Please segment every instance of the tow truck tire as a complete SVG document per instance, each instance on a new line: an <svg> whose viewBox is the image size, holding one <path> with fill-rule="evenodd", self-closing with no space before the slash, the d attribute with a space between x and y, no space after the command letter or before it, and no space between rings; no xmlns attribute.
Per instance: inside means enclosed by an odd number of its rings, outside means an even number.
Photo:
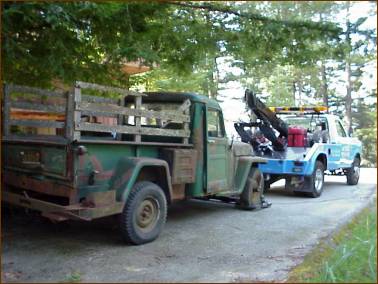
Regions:
<svg viewBox="0 0 378 284"><path fill-rule="evenodd" d="M324 186L324 166L322 162L320 161L316 161L314 170L312 175L308 177L305 177L305 187L311 191L307 192L306 191L306 195L310 197L316 198L320 196L322 194Z"/></svg>
<svg viewBox="0 0 378 284"><path fill-rule="evenodd" d="M162 230L166 221L167 211L167 203L165 195L162 189L157 185L151 182L143 181L135 184L127 199L126 203L120 217L120 227L123 238L128 243L138 245L150 242L154 240L158 237Z"/></svg>
<svg viewBox="0 0 378 284"><path fill-rule="evenodd" d="M360 159L357 157L355 157L351 168L348 168L346 172L347 182L348 185L357 185L359 180L360 174Z"/></svg>

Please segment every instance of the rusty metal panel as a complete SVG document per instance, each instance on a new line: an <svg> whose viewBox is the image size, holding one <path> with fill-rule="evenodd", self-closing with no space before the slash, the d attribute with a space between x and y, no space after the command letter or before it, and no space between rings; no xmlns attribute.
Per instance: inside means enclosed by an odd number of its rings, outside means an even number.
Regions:
<svg viewBox="0 0 378 284"><path fill-rule="evenodd" d="M43 180L39 180L31 177L25 174L19 174L12 172L14 171L10 171L4 170L4 183L7 185L12 186L16 188L22 189L29 190L54 196L58 196L72 198L76 196L77 190L68 184L62 184L52 180L47 179Z"/></svg>
<svg viewBox="0 0 378 284"><path fill-rule="evenodd" d="M37 175L40 174L45 174L60 178L66 177L66 169L68 165L66 160L67 156L67 147L61 146L46 146L39 144L35 145L25 144L7 144L3 145L4 169L13 169L17 171L21 171L30 172Z"/></svg>
<svg viewBox="0 0 378 284"><path fill-rule="evenodd" d="M196 161L197 151L193 149L180 149L169 148L165 149L162 149L161 152L162 159L166 160L170 166L170 170L172 178L172 184L191 183L195 182L196 170L195 172L196 165Z"/></svg>
<svg viewBox="0 0 378 284"><path fill-rule="evenodd" d="M81 220L89 221L93 219L117 214L121 213L123 208L124 204L123 202L113 202L112 204L103 206L95 207L87 207L82 204L77 204L66 206L58 205L54 203L48 202L9 192L3 191L2 194L2 200L8 203L19 206L36 210L42 212L44 216L53 219L57 221L61 221L66 219Z"/></svg>
<svg viewBox="0 0 378 284"><path fill-rule="evenodd" d="M116 201L116 193L115 189L110 191L100 192L92 192L87 195L82 203L84 206L89 207L99 207L114 204Z"/></svg>
<svg viewBox="0 0 378 284"><path fill-rule="evenodd" d="M205 181L206 171L204 139L205 135L204 118L205 105L201 103L193 103L192 126L192 138L194 149L196 150L196 154L194 158L196 163L195 176L195 182L187 185L186 192L188 196L204 196Z"/></svg>
<svg viewBox="0 0 378 284"><path fill-rule="evenodd" d="M186 196L185 191L185 184L174 184L172 187L172 201L177 201L185 199Z"/></svg>

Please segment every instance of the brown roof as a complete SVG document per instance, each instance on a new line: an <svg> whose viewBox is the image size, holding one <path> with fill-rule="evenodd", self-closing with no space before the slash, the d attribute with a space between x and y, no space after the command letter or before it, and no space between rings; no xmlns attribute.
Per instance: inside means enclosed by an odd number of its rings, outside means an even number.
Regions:
<svg viewBox="0 0 378 284"><path fill-rule="evenodd" d="M150 68L151 67L143 65L140 61L136 61L132 62L129 62L125 63L121 69L122 69L122 71L130 75L147 72L148 70L149 72Z"/></svg>

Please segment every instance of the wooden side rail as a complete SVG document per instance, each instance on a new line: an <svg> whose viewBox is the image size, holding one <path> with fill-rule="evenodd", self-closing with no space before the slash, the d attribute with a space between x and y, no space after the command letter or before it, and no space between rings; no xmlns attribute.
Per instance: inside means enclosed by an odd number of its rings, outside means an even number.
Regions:
<svg viewBox="0 0 378 284"><path fill-rule="evenodd" d="M190 135L189 125L190 121L190 100L186 100L174 110L154 110L146 109L149 104L143 105L143 98L146 94L131 91L115 87L111 87L78 81L71 92L63 93L31 87L14 85L4 85L3 126L3 133L4 137L17 135L11 132L11 126L15 125L23 127L62 129L61 135L70 140L80 140L83 131L98 133L111 133L117 140L121 140L122 134L131 134L134 142L141 142L143 136L160 136L182 138L182 144L188 144ZM108 97L92 96L85 93L86 89L95 90L102 93L110 92L116 96ZM151 120L155 119L159 122L156 126L142 125L142 119ZM133 107L125 106L124 102L126 96L134 97ZM127 117L134 117L134 125L124 125ZM89 120L85 121L85 116L98 118L97 121ZM170 123L174 123L174 129L170 129Z"/></svg>

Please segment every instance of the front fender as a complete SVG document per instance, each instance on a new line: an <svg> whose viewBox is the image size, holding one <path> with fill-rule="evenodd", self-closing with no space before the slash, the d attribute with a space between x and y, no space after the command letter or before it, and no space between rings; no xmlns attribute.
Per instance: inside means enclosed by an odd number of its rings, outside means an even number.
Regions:
<svg viewBox="0 0 378 284"><path fill-rule="evenodd" d="M247 180L248 175L253 164L262 163L266 163L267 161L266 159L259 157L243 156L238 159L237 166L235 174L235 180L234 178L235 184L235 190L240 193L243 190Z"/></svg>
<svg viewBox="0 0 378 284"><path fill-rule="evenodd" d="M134 158L124 157L119 160L116 167L115 173L110 181L110 190L116 190L116 200L125 202L140 173L144 167L163 167L165 172L166 184L167 184L169 197L172 196L171 175L170 177L169 167L167 162L163 160L151 158Z"/></svg>

